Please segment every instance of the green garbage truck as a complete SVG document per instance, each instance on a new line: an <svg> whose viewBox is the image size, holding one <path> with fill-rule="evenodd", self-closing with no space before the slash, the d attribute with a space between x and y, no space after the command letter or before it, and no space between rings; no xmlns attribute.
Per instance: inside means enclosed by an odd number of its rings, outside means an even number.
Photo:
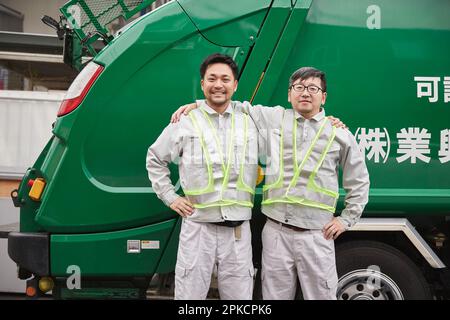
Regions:
<svg viewBox="0 0 450 320"><path fill-rule="evenodd" d="M146 150L168 123L171 115L178 107L202 97L198 67L207 55L217 52L232 56L240 68L238 89L232 99L270 106L281 105L288 107L287 90L289 75L301 66L313 66L326 72L329 85L326 112L342 119L354 134L365 157L371 180L370 199L360 222L336 240L336 253L339 278L338 299L353 300L445 299L449 296L450 232L450 1L388 0L174 0L136 19L113 35L107 25L119 16L127 19L155 1L102 1L72 0L62 7L63 18L58 22L50 21L65 39L65 61L81 71L69 89L51 128L53 135L32 167L27 170L18 189L11 193L14 204L20 208L20 231L8 234L8 253L18 266L18 277L27 279L27 294L32 298L50 290L56 298L145 298L150 279L174 273L181 218L157 198L148 179L145 164ZM260 232L265 219L260 210L262 181L257 187L252 223L255 268L260 269ZM179 189L177 168L173 165L171 178ZM255 298L259 297L259 279L255 277ZM344 193L342 189L337 214L342 209ZM104 42L102 50L95 49L94 42Z"/></svg>

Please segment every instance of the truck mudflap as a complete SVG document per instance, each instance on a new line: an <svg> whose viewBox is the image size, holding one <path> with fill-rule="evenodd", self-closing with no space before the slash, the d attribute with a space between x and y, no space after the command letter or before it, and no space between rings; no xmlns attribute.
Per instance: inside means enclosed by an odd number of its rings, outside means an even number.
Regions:
<svg viewBox="0 0 450 320"><path fill-rule="evenodd" d="M11 259L16 262L20 269L25 270L39 276L45 276L50 274L49 247L49 243L50 235L45 233L32 233L10 232L8 236L8 253Z"/></svg>

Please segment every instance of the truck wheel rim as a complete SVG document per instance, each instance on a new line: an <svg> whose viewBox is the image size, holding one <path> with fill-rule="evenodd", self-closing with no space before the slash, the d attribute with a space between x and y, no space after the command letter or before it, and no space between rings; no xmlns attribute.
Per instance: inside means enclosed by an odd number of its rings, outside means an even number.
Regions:
<svg viewBox="0 0 450 320"><path fill-rule="evenodd" d="M370 269L359 269L350 272L341 277L339 280L337 291L337 300L404 300L402 292L397 284L389 277L385 274L376 270Z"/></svg>

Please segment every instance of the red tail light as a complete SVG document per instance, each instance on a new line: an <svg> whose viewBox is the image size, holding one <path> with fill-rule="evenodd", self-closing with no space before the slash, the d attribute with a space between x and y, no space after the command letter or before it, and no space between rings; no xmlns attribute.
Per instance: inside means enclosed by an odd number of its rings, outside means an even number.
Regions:
<svg viewBox="0 0 450 320"><path fill-rule="evenodd" d="M60 106L57 116L62 116L68 114L79 106L83 100L93 84L103 70L103 67L91 61L81 72L76 78L72 84L67 92L65 97Z"/></svg>

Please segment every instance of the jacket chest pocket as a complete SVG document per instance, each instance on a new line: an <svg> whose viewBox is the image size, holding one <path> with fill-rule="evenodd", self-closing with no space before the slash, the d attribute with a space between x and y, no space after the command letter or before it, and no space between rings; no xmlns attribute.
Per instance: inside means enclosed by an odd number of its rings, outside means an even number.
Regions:
<svg viewBox="0 0 450 320"><path fill-rule="evenodd" d="M183 160L187 167L202 167L206 164L205 162L205 158L200 138L196 136L186 136L185 139L185 145L183 149Z"/></svg>
<svg viewBox="0 0 450 320"><path fill-rule="evenodd" d="M205 159L206 159L202 146L200 138L196 136L184 136L184 142L182 158L182 162L184 169L184 175L181 181L182 188L186 191L190 191L197 190L205 188L208 184L209 178L207 164Z"/></svg>

